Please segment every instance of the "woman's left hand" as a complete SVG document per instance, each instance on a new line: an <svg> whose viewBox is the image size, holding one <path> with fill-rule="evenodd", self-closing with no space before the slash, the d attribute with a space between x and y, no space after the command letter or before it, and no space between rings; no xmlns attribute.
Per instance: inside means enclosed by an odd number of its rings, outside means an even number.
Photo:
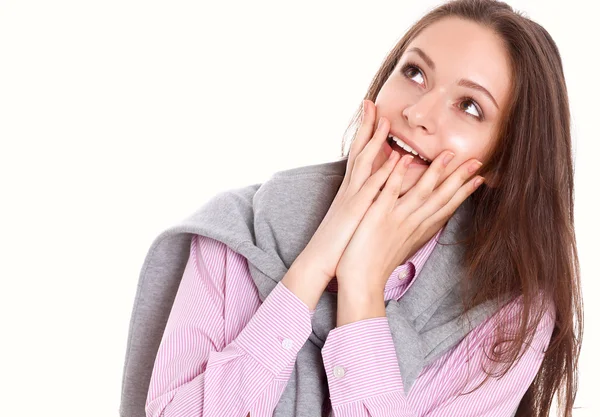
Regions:
<svg viewBox="0 0 600 417"><path fill-rule="evenodd" d="M345 249L336 269L336 277L340 288L350 289L366 296L382 295L387 281L393 270L404 262L437 233L460 205L476 189L475 182L480 176L468 180L479 167L476 159L471 159L459 166L438 187L437 182L450 160L443 161L448 156L453 156L452 152L444 151L434 160L415 185L398 199L404 175L408 168L402 163L398 162L381 191L362 219ZM468 171L473 165L478 166L473 172Z"/></svg>

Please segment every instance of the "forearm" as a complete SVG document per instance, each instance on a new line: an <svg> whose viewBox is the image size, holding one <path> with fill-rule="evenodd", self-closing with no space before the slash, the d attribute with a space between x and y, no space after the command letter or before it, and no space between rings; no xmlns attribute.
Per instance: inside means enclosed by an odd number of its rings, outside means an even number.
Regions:
<svg viewBox="0 0 600 417"><path fill-rule="evenodd" d="M357 288L346 286L342 282L338 287L337 318L337 327L354 322L366 319L386 316L384 296L383 291L368 289Z"/></svg>

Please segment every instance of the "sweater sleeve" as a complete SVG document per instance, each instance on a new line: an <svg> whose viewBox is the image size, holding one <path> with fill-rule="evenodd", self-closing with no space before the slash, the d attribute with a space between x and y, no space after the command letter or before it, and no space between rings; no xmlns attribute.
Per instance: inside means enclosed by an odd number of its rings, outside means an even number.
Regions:
<svg viewBox="0 0 600 417"><path fill-rule="evenodd" d="M493 337L489 330L494 327L491 320L482 324L473 330L469 341L476 346L467 351L467 337L443 360L437 363L429 372L421 373L406 396L405 394L387 317L378 317L347 324L331 331L322 350L323 359L329 383L331 402L335 417L415 417L419 416L438 417L491 417L512 416L540 367L554 327L554 316L548 312L543 317L529 345L508 372L501 378L491 377L477 389L486 376L485 368L475 365L483 363L493 343ZM514 313L508 318L516 325L520 316Z"/></svg>
<svg viewBox="0 0 600 417"><path fill-rule="evenodd" d="M292 292L279 282L234 340L225 345L225 284L226 258L224 251L210 250L220 242L196 234L192 240L190 254L156 357L151 377L145 410L147 417L191 416L212 416L245 417L252 411L252 416L271 416L291 374L298 352L312 331L311 320L313 312ZM198 239L206 239L202 245L208 253L202 255ZM210 267L200 262L201 258L210 261ZM227 271L239 271L239 268L228 268Z"/></svg>

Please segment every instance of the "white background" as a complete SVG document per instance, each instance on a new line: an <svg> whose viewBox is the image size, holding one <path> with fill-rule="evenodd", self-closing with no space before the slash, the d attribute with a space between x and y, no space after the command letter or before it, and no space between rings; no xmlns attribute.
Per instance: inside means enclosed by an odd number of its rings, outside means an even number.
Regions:
<svg viewBox="0 0 600 417"><path fill-rule="evenodd" d="M128 327L141 265L152 241L161 231L189 215L217 192L264 181L278 170L338 159L343 133L381 62L408 27L438 2L378 1L361 2L199 1L0 1L0 6L0 229L0 283L2 330L0 349L1 415L117 416ZM600 415L593 386L598 366L592 355L600 349L597 256L598 129L598 58L596 50L600 36L593 1L550 2L541 0L509 2L548 29L560 48L566 73L573 123L573 143L576 159L576 225L585 302L586 331L581 359L577 417Z"/></svg>

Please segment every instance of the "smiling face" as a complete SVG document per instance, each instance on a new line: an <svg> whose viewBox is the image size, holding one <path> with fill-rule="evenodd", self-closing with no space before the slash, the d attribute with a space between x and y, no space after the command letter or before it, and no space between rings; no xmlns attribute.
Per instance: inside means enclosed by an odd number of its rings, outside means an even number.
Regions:
<svg viewBox="0 0 600 417"><path fill-rule="evenodd" d="M456 155L444 171L440 180L444 180L462 164L473 158L485 163L484 155L494 142L496 129L501 120L501 114L507 104L510 86L510 62L500 38L491 30L471 21L450 17L437 21L426 28L410 43L376 98L377 117L386 117L390 124L390 134L398 136L429 160L433 160L446 149L451 150ZM400 195L404 194L415 185L429 166L412 163L404 178ZM379 167L393 150L385 143L375 162Z"/></svg>

